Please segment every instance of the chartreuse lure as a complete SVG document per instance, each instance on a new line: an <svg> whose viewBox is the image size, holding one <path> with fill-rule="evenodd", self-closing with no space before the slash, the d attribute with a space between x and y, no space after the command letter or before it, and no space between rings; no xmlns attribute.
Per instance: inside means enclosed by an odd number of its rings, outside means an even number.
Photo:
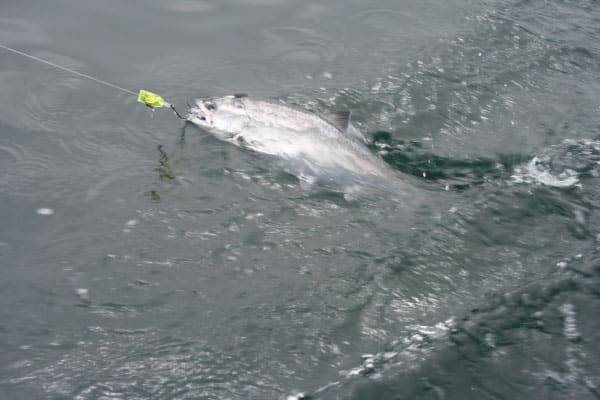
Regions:
<svg viewBox="0 0 600 400"><path fill-rule="evenodd" d="M178 113L174 106L165 101L160 95L141 89L138 95L137 101L151 108L159 108L166 107L171 108L174 113L181 119L186 119Z"/></svg>
<svg viewBox="0 0 600 400"><path fill-rule="evenodd" d="M171 105L165 101L160 95L141 89L138 95L137 101L149 107L154 108L168 107Z"/></svg>

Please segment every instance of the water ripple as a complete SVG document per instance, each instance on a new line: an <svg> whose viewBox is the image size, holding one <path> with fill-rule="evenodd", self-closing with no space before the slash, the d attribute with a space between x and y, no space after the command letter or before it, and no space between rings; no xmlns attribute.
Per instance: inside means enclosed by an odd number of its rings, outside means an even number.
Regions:
<svg viewBox="0 0 600 400"><path fill-rule="evenodd" d="M266 68L258 72L261 79L268 84L286 87L292 87L307 78L320 77L328 77L331 73L330 69L344 53L343 47L329 38L311 29L295 27L269 27L262 30L261 34L266 46L265 52L268 60Z"/></svg>
<svg viewBox="0 0 600 400"><path fill-rule="evenodd" d="M0 72L0 83L4 89L1 95L3 102L3 108L0 114L0 120L15 127L28 130L35 130L51 132L59 130L73 129L85 127L85 123L102 116L106 111L98 106L98 102L91 93L95 92L89 88L94 84L81 78L71 76L63 72L51 69L42 74L20 70L9 70ZM71 69L82 71L85 67L75 60L60 54L45 52L31 52L35 55ZM28 67L36 69L49 67L36 65ZM24 88L22 82L27 82ZM97 86L91 88L98 90Z"/></svg>
<svg viewBox="0 0 600 400"><path fill-rule="evenodd" d="M198 13L210 11L214 9L215 5L210 2L206 1L190 0L175 0L173 1L160 3L160 6L167 10L180 13Z"/></svg>
<svg viewBox="0 0 600 400"><path fill-rule="evenodd" d="M21 43L25 42L29 44L40 44L48 42L48 37L38 24L24 19L10 18L4 18L0 17L0 36L2 39L2 44L5 44L21 42Z"/></svg>

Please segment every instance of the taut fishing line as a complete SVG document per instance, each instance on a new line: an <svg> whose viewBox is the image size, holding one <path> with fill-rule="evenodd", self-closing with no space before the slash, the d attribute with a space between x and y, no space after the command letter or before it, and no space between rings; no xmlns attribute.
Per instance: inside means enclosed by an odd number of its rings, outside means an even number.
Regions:
<svg viewBox="0 0 600 400"><path fill-rule="evenodd" d="M169 107L181 119L185 119L176 110L173 105L167 102L160 96L154 93L144 90L140 90L138 94L128 89L94 77L68 68L38 57L26 53L12 48L2 44L0 44L0 48L8 51L56 68L90 80L95 82L133 95L137 95L137 101L151 108Z"/></svg>

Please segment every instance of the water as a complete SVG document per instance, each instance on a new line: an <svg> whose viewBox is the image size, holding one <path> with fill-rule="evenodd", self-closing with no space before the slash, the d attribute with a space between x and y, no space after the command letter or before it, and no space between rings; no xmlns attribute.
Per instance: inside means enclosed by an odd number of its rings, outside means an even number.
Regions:
<svg viewBox="0 0 600 400"><path fill-rule="evenodd" d="M174 1L5 1L0 5L1 43L133 90L143 88L157 92L182 109L192 97L243 92L313 110L348 109L377 152L410 183L416 196L398 200L382 188L355 199L320 187L308 187L265 158L219 141L164 110L148 111L127 94L0 50L0 253L2 261L0 328L0 398L14 399L283 399L301 392L318 399L600 399L600 291L600 189L600 4L596 1L361 1L295 2L282 0Z"/></svg>

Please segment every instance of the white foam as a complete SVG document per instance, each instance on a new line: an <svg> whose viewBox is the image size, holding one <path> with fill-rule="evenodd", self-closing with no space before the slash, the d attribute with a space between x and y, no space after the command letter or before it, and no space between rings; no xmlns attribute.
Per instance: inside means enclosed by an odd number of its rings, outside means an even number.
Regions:
<svg viewBox="0 0 600 400"><path fill-rule="evenodd" d="M523 166L517 167L511 177L514 183L539 183L547 186L565 188L579 185L579 176L577 172L568 168L556 176L552 174L549 167L544 164L536 155L530 162Z"/></svg>
<svg viewBox="0 0 600 400"><path fill-rule="evenodd" d="M576 323L576 315L575 308L571 303L566 303L560 306L560 310L564 318L564 322L563 333L566 338L570 340L574 340L579 339L581 335L578 331Z"/></svg>

